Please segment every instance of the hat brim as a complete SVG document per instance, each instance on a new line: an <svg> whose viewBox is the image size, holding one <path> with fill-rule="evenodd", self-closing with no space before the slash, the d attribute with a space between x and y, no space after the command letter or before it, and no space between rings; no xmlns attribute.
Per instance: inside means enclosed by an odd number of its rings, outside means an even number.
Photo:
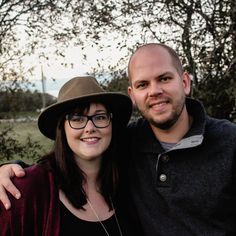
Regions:
<svg viewBox="0 0 236 236"><path fill-rule="evenodd" d="M42 134L49 138L53 140L55 139L56 125L57 127L58 120L61 116L81 102L85 101L98 102L104 103L109 109L113 115L112 122L117 124L119 126L126 126L130 119L132 112L132 103L130 98L122 93L118 93L106 92L107 93L91 94L86 96L82 96L51 105L44 110L40 115L38 119L38 127Z"/></svg>

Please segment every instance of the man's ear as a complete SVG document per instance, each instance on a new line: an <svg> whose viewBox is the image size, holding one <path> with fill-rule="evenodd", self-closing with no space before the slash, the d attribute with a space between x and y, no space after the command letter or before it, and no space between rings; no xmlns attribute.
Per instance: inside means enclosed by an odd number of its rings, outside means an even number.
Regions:
<svg viewBox="0 0 236 236"><path fill-rule="evenodd" d="M185 95L189 96L188 95L190 94L191 88L191 80L190 75L186 72L184 72L182 76L184 91L185 91Z"/></svg>
<svg viewBox="0 0 236 236"><path fill-rule="evenodd" d="M131 99L134 106L135 106L135 101L133 95L133 91L131 86L128 86L128 94Z"/></svg>

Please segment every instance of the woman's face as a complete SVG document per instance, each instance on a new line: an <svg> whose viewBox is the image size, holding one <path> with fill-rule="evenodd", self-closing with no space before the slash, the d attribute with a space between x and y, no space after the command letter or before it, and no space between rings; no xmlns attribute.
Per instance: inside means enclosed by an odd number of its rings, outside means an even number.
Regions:
<svg viewBox="0 0 236 236"><path fill-rule="evenodd" d="M111 141L112 135L112 125L110 121L110 117L104 105L99 103L90 103L90 105L81 115L76 112L71 112L67 117L64 124L64 127L67 140L69 146L73 152L76 159L79 164L85 162L100 159L103 153L108 147ZM87 120L86 116L90 116L91 120ZM80 129L73 129L78 128Z"/></svg>

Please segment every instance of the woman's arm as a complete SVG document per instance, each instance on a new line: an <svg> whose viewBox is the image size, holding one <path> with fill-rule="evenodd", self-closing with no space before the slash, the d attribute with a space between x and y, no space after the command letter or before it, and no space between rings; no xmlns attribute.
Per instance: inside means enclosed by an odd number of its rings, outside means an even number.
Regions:
<svg viewBox="0 0 236 236"><path fill-rule="evenodd" d="M7 195L6 191L10 192L16 199L18 199L22 196L21 195L20 191L16 188L14 184L12 183L11 178L15 176L18 177L23 177L25 174L25 172L21 165L17 164L5 164L0 167L0 200L4 205L7 210L10 209L11 205L10 201Z"/></svg>

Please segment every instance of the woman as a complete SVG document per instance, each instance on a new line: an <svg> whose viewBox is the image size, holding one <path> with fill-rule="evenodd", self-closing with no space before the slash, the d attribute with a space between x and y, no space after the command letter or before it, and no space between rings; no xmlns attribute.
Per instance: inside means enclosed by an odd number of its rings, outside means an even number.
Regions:
<svg viewBox="0 0 236 236"><path fill-rule="evenodd" d="M130 100L127 96L120 93L109 93L104 91L93 77L77 77L68 81L60 90L57 102L44 110L40 115L38 121L38 127L42 134L51 139L55 140L53 151L41 159L39 163L26 169L26 174L24 178L14 178L14 184L22 191L22 196L18 201L10 195L11 209L6 211L0 203L0 226L2 235L97 235L142 235L135 218L135 212L129 199L129 195L119 170L122 154L118 147L121 147L121 135L130 118L132 110L132 105Z"/></svg>

